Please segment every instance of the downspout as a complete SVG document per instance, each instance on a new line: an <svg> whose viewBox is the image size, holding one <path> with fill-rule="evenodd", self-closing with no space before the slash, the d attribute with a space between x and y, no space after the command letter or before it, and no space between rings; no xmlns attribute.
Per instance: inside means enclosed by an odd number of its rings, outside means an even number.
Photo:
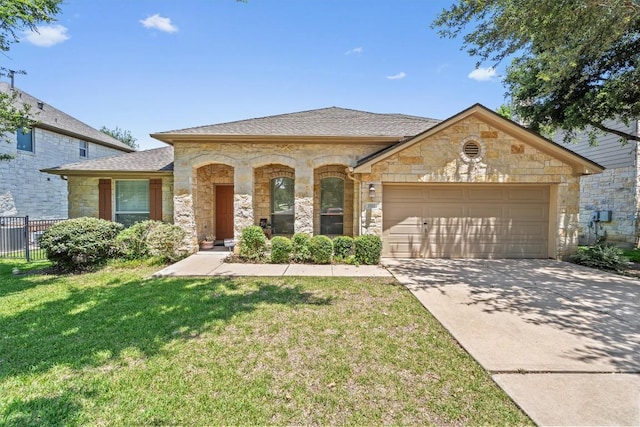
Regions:
<svg viewBox="0 0 640 427"><path fill-rule="evenodd" d="M354 187L353 214L352 212L353 218L352 219L354 224L353 231L354 237L359 236L361 229L360 221L362 209L361 202L361 181L357 179L354 175L353 171L353 167L347 167L345 170L347 177L355 183ZM357 205L358 209L355 209Z"/></svg>

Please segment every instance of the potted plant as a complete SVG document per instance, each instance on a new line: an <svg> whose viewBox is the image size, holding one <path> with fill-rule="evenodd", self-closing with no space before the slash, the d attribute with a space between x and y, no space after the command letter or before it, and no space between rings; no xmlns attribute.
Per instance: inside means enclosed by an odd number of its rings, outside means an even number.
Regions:
<svg viewBox="0 0 640 427"><path fill-rule="evenodd" d="M200 249L202 250L213 249L215 241L215 236L213 235L206 235L204 239L200 241Z"/></svg>

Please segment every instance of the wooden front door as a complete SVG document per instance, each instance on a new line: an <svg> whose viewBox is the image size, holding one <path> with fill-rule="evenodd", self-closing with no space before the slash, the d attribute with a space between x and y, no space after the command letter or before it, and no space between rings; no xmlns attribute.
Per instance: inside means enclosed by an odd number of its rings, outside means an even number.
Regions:
<svg viewBox="0 0 640 427"><path fill-rule="evenodd" d="M216 195L216 239L219 240L233 238L234 234L234 187L230 185L218 185L215 187Z"/></svg>

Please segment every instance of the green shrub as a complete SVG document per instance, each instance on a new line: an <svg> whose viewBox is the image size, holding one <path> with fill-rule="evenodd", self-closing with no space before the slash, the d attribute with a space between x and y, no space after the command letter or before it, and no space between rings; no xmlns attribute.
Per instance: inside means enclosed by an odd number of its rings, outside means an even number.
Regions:
<svg viewBox="0 0 640 427"><path fill-rule="evenodd" d="M572 259L575 263L594 268L617 271L622 271L629 267L629 260L624 256L624 252L622 249L618 248L612 243L605 243L592 246L579 248L577 254L572 257Z"/></svg>
<svg viewBox="0 0 640 427"><path fill-rule="evenodd" d="M289 263L291 258L292 248L292 243L290 239L286 237L280 236L276 236L271 239L271 262L276 264Z"/></svg>
<svg viewBox="0 0 640 427"><path fill-rule="evenodd" d="M150 253L147 241L147 237L150 231L162 223L161 221L147 220L138 222L120 232L116 238L116 247L120 256L125 259L131 260L148 258L151 254Z"/></svg>
<svg viewBox="0 0 640 427"><path fill-rule="evenodd" d="M353 253L353 248L354 242L352 237L348 236L336 236L333 240L334 253L335 257L341 260L348 259Z"/></svg>
<svg viewBox="0 0 640 427"><path fill-rule="evenodd" d="M264 256L266 249L266 238L262 228L254 225L245 228L242 233L239 245L239 253L240 257L247 260L256 261L261 260Z"/></svg>
<svg viewBox="0 0 640 427"><path fill-rule="evenodd" d="M64 271L71 271L80 270L105 262L115 251L115 238L123 228L121 224L97 218L82 217L63 221L48 228L42 235L40 241L40 246L45 252L48 259L53 262L54 266Z"/></svg>
<svg viewBox="0 0 640 427"><path fill-rule="evenodd" d="M319 264L328 264L331 262L333 253L333 244L332 240L328 237L324 235L316 235L309 240L308 247L311 254L311 259L314 263Z"/></svg>
<svg viewBox="0 0 640 427"><path fill-rule="evenodd" d="M180 249L183 241L186 235L185 231L179 226L165 223L161 223L156 226L151 228L147 235L146 240L150 254L157 257L167 262L174 262L185 256L186 252Z"/></svg>
<svg viewBox="0 0 640 427"><path fill-rule="evenodd" d="M382 249L382 243L379 236L371 235L364 235L356 237L354 240L355 252L355 259L357 263L367 265L374 265L379 263Z"/></svg>
<svg viewBox="0 0 640 427"><path fill-rule="evenodd" d="M309 242L310 238L309 234L305 233L294 233L292 240L293 249L292 247L292 257L294 261L303 263L308 262L311 258L311 254L309 250Z"/></svg>

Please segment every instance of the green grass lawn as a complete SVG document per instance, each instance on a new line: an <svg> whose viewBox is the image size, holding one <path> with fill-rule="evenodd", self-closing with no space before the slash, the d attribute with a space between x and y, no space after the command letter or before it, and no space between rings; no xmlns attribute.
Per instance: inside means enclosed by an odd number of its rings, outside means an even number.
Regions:
<svg viewBox="0 0 640 427"><path fill-rule="evenodd" d="M311 425L378 425L382 424L429 425L532 424L528 419L405 288L388 279L317 278L179 278L147 279L157 267L138 265L109 266L98 272L69 276L59 276L29 273L26 262L0 260L0 425ZM10 270L17 265L22 273L14 277ZM31 263L32 268L47 265Z"/></svg>

